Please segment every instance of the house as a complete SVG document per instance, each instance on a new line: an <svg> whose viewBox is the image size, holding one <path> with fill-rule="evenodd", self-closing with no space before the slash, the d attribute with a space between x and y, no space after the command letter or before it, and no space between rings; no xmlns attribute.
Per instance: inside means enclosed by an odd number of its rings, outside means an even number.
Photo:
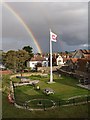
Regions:
<svg viewBox="0 0 90 120"><path fill-rule="evenodd" d="M76 51L73 56L73 58L83 58L90 59L90 50L83 50L79 49L81 50L76 50Z"/></svg>
<svg viewBox="0 0 90 120"><path fill-rule="evenodd" d="M54 53L53 52L52 59L52 65L55 66L64 65L63 58L60 54ZM49 55L48 59L49 63L49 67L50 65L50 55Z"/></svg>
<svg viewBox="0 0 90 120"><path fill-rule="evenodd" d="M78 59L77 65L78 65L77 71L76 71L78 75L80 75L79 83L84 84L82 85L86 85L90 84L90 59L82 58L83 59Z"/></svg>
<svg viewBox="0 0 90 120"><path fill-rule="evenodd" d="M39 55L34 55L33 59L32 57L30 61L29 59L27 62L27 67L31 67L29 68L33 69L37 66L42 67L48 67L48 59L46 59L46 58Z"/></svg>
<svg viewBox="0 0 90 120"><path fill-rule="evenodd" d="M89 73L90 73L90 59L82 58L83 59L78 59L77 63L78 67L78 71Z"/></svg>
<svg viewBox="0 0 90 120"><path fill-rule="evenodd" d="M67 70L70 71L74 72L77 68L77 64L78 58L70 58L66 59L65 65L67 65Z"/></svg>
<svg viewBox="0 0 90 120"><path fill-rule="evenodd" d="M81 71L85 72L86 66L85 67L86 63L85 61L87 61L87 66L88 64L88 60L90 60L90 50L83 50L79 49L81 50L76 50L71 58L64 58L64 62L66 66L67 64L67 70L70 71L74 71L78 69Z"/></svg>
<svg viewBox="0 0 90 120"><path fill-rule="evenodd" d="M63 59L61 55L58 55L57 59L56 60L57 65L59 66L60 65L64 65L64 63Z"/></svg>

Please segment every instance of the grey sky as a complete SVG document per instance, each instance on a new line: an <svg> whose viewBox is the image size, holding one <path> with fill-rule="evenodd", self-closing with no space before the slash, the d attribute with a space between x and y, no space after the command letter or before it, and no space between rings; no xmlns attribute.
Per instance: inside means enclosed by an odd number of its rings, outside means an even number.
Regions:
<svg viewBox="0 0 90 120"><path fill-rule="evenodd" d="M49 29L51 28L53 32L54 32L58 35L57 42L58 43L53 43L53 51L60 51L73 50L83 48L81 49L86 49L88 44L88 3L82 2L67 2L62 3L58 2L41 2L37 3L25 2L9 2L8 4L23 20L31 30L33 33L43 52L49 52ZM2 34L3 42L2 44L3 50L17 49L21 49L23 46L28 45L32 46L35 53L36 51L37 53L37 49L32 39L19 21L7 8L3 6L2 13Z"/></svg>

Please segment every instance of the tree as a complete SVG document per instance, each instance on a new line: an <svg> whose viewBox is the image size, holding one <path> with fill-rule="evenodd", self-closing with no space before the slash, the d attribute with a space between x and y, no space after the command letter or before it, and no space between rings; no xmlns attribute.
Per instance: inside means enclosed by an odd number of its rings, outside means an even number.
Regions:
<svg viewBox="0 0 90 120"><path fill-rule="evenodd" d="M24 50L29 53L29 57L32 58L34 54L33 54L32 50L33 48L29 46L26 46L22 48Z"/></svg>
<svg viewBox="0 0 90 120"><path fill-rule="evenodd" d="M0 64L2 61L2 50L0 50Z"/></svg>
<svg viewBox="0 0 90 120"><path fill-rule="evenodd" d="M70 52L66 51L64 52L67 54Z"/></svg>
<svg viewBox="0 0 90 120"><path fill-rule="evenodd" d="M55 66L56 66L56 60L55 55L52 55L52 65ZM49 54L48 61L49 61L48 66L50 66L50 56Z"/></svg>
<svg viewBox="0 0 90 120"><path fill-rule="evenodd" d="M37 53L37 55L41 55L41 53Z"/></svg>
<svg viewBox="0 0 90 120"><path fill-rule="evenodd" d="M2 61L1 59L2 63L3 64L5 65L5 59L6 53L4 52L2 52Z"/></svg>
<svg viewBox="0 0 90 120"><path fill-rule="evenodd" d="M16 70L14 69L16 69L16 64L15 64L17 59L16 56L16 52L12 50L8 51L7 53L3 53L2 58L3 56L2 60L3 58L3 62L7 68L12 69Z"/></svg>
<svg viewBox="0 0 90 120"><path fill-rule="evenodd" d="M27 52L24 50L20 50L16 51L17 56L16 54L18 61L17 60L18 66L18 70L21 71L25 68L25 64L26 60L30 59L29 58L29 56L28 52Z"/></svg>
<svg viewBox="0 0 90 120"><path fill-rule="evenodd" d="M20 71L25 68L25 61L29 59L29 55L28 52L27 52L24 50L19 50L17 51L11 50L9 51L5 54L3 56L3 62L4 62L6 67L13 70L14 72L19 71Z"/></svg>

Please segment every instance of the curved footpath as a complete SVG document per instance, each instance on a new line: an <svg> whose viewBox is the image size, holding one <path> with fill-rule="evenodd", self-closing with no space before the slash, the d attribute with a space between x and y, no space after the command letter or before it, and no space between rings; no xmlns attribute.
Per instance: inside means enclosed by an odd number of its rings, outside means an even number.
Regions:
<svg viewBox="0 0 90 120"><path fill-rule="evenodd" d="M53 105L53 106L48 108L44 108L44 107L40 109L39 107L39 109L33 108L31 108L27 106L28 107L24 106L21 106L16 103L14 103L15 107L22 109L26 109L32 111L41 111L46 110L55 109L56 107L65 106L70 106L77 105L86 104L88 102L85 101L86 102L82 102L71 104L63 105L57 106ZM88 103L89 102L90 102L89 100Z"/></svg>

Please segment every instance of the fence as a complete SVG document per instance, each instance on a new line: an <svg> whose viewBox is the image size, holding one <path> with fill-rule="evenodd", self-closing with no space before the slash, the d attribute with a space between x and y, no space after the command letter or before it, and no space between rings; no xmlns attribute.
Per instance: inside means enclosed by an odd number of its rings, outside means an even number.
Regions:
<svg viewBox="0 0 90 120"><path fill-rule="evenodd" d="M87 96L83 97L79 97L73 98L66 100L60 100L58 101L58 105L57 106L70 105L76 105L82 103L80 104L84 103L88 103L90 100L90 96Z"/></svg>
<svg viewBox="0 0 90 120"><path fill-rule="evenodd" d="M65 100L66 99L62 100L50 100L48 103L48 101L43 102L39 100L39 104L38 105L38 101L37 103L38 99L36 99L37 105L36 103L32 105L33 104L28 104L28 102L23 103L22 101L16 101L16 102L19 106L23 106L23 108L30 110L46 110L51 109L57 107L64 106L68 106L81 104L85 104L89 102L90 102L90 96L78 96L80 97L76 97ZM52 102L52 104L50 107L50 101Z"/></svg>

